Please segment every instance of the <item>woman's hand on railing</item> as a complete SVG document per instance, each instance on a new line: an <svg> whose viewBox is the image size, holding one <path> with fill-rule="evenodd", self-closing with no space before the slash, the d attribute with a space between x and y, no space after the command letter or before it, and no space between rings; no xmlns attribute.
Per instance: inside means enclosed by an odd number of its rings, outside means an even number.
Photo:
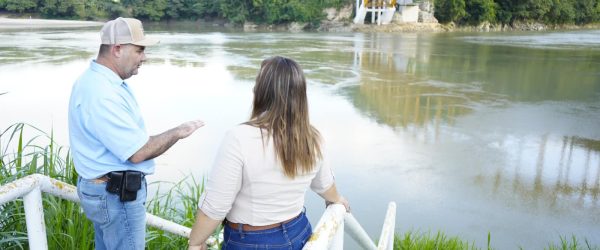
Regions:
<svg viewBox="0 0 600 250"><path fill-rule="evenodd" d="M348 200L344 197L343 196L339 196L339 198L335 201L327 201L326 199L326 207L332 204L340 204L344 205L345 208L347 213L351 212L350 206Z"/></svg>
<svg viewBox="0 0 600 250"><path fill-rule="evenodd" d="M350 208L349 203L346 199L346 198L340 195L337 190L335 183L332 186L324 192L319 194L325 201L326 207L330 205L331 204L341 204L345 206L346 212L350 212Z"/></svg>
<svg viewBox="0 0 600 250"><path fill-rule="evenodd" d="M207 245L208 244L204 243L200 245L194 245L193 247L191 244L188 248L188 250L207 250L208 248L207 249Z"/></svg>

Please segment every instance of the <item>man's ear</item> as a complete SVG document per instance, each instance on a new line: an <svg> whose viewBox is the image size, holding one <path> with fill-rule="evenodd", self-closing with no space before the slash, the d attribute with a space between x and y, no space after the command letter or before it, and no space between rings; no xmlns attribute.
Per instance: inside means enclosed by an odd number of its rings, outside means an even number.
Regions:
<svg viewBox="0 0 600 250"><path fill-rule="evenodd" d="M116 44L111 47L111 54L116 57L119 58L121 57L123 47L122 49L122 46L120 44Z"/></svg>

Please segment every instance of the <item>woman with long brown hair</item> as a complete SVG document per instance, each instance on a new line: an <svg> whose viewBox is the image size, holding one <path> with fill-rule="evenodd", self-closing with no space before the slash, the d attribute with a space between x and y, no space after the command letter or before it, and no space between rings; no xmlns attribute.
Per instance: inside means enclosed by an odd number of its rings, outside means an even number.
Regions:
<svg viewBox="0 0 600 250"><path fill-rule="evenodd" d="M224 221L224 241L221 249L301 249L313 232L304 210L304 198L306 190L310 188L324 198L327 203L341 203L349 210L348 200L338 194L331 169L323 158L321 137L318 131L309 122L308 107L306 91L306 81L301 67L292 59L276 56L263 61L255 83L252 114L249 121L230 130L223 141L199 204L199 208L190 238L190 249L206 249L205 241L218 225Z"/></svg>

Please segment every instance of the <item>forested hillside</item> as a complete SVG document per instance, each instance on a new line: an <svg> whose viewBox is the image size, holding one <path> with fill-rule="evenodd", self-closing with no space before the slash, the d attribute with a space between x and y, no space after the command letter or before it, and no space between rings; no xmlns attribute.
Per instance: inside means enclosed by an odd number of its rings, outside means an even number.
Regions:
<svg viewBox="0 0 600 250"><path fill-rule="evenodd" d="M112 18L119 16L131 16L143 19L156 21L167 20L189 20L221 18L233 23L240 24L249 21L261 24L275 24L295 22L317 23L324 18L323 8L338 7L351 4L355 4L355 0L119 0L0 0L0 11L15 13L33 13L45 18L53 18L91 20L98 20ZM511 24L517 21L533 21L549 24L585 24L600 21L600 0L434 0L435 12L435 17L442 23L454 22L460 25L476 25L483 22L506 24Z"/></svg>
<svg viewBox="0 0 600 250"><path fill-rule="evenodd" d="M346 4L354 3L354 0L122 0L118 1L108 0L0 0L0 10L17 13L39 13L41 17L48 18L82 19L86 20L105 19L121 16L130 16L154 21L167 20L191 20L211 18L223 18L234 23L243 23L247 21L270 24L284 23L293 21L315 23L321 20L325 15L322 10L329 7L339 7Z"/></svg>
<svg viewBox="0 0 600 250"><path fill-rule="evenodd" d="M516 21L534 21L547 24L585 24L600 21L600 0L435 0L434 4L435 8L435 17L442 23L453 22L461 24L475 25L486 21L491 23L512 24Z"/></svg>

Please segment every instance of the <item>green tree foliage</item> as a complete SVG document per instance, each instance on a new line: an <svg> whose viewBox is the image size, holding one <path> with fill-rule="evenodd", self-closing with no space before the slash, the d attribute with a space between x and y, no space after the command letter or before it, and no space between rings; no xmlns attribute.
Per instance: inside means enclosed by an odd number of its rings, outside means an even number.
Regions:
<svg viewBox="0 0 600 250"><path fill-rule="evenodd" d="M41 0L40 3L39 10L44 16L51 17L76 17L74 16L83 17L87 17L83 1L75 0Z"/></svg>
<svg viewBox="0 0 600 250"><path fill-rule="evenodd" d="M225 18L234 23L244 23L248 18L252 9L252 2L248 0L218 0L220 4L219 5L219 11L220 9L219 15Z"/></svg>
<svg viewBox="0 0 600 250"><path fill-rule="evenodd" d="M507 24L512 24L516 21L533 21L551 24L564 24L573 23L582 24L600 21L600 1L596 0L435 0L435 15L438 20L443 23L454 22L475 25L485 21L502 23Z"/></svg>
<svg viewBox="0 0 600 250"><path fill-rule="evenodd" d="M0 0L0 11L5 11L19 13L40 13L43 17L56 18L79 19L98 19L102 20L122 16L132 16L137 18L156 21L165 20L193 20L205 18L221 18L233 23L241 24L248 21L265 24L278 24L292 22L304 22L316 24L324 18L323 9L331 7L340 7L350 4L354 4L356 0ZM584 24L594 22L600 22L600 0L429 0L434 2L435 10L435 17L442 23L455 22L461 24L476 25L485 21L493 23L511 24L521 21L532 21L553 24L562 24L569 23Z"/></svg>
<svg viewBox="0 0 600 250"><path fill-rule="evenodd" d="M595 21L600 13L596 12L592 6L598 5L597 0L496 0L498 8L497 15L497 20L502 23L511 24L516 21L535 21L553 24L561 24L577 22L584 23Z"/></svg>
<svg viewBox="0 0 600 250"><path fill-rule="evenodd" d="M165 11L165 17L168 19L175 19L173 20L182 19L194 19L198 18L198 14L195 9L196 7L195 5L201 2L207 3L208 4L216 1L210 1L202 0L204 1L194 0L168 0L167 7Z"/></svg>
<svg viewBox="0 0 600 250"><path fill-rule="evenodd" d="M498 22L503 23L511 23L513 20L513 8L514 4L513 1L506 0L500 1L496 0L496 17Z"/></svg>
<svg viewBox="0 0 600 250"><path fill-rule="evenodd" d="M544 20L548 23L557 24L574 23L576 15L574 1L572 0L552 0L553 4L552 4L548 13L544 16Z"/></svg>
<svg viewBox="0 0 600 250"><path fill-rule="evenodd" d="M333 5L327 1L315 0L293 1L289 0L252 0L252 13L251 20L260 23L275 24L293 22L293 21L314 23L320 21L324 16L323 9L331 5Z"/></svg>
<svg viewBox="0 0 600 250"><path fill-rule="evenodd" d="M465 8L466 7L465 0L436 0L434 3L435 12L434 15L440 23L456 22L458 21L467 15Z"/></svg>
<svg viewBox="0 0 600 250"><path fill-rule="evenodd" d="M579 0L575 1L575 22L579 24L584 23L588 23L596 21L598 21L598 16L600 13L598 13L598 9L600 5L597 0Z"/></svg>
<svg viewBox="0 0 600 250"><path fill-rule="evenodd" d="M597 21L600 21L600 2L597 0L575 0L575 22L579 24L589 23Z"/></svg>
<svg viewBox="0 0 600 250"><path fill-rule="evenodd" d="M128 10L120 3L112 1L109 1L99 0L98 5L99 10L102 15L96 17L101 17L108 18L112 19L121 16L128 16Z"/></svg>
<svg viewBox="0 0 600 250"><path fill-rule="evenodd" d="M311 4L304 4L306 3L296 1L292 1L288 4L290 4L290 14L292 19L296 21L310 23L314 24L323 19L325 15L322 11L324 7L314 3L320 0L306 0L307 3L313 3Z"/></svg>
<svg viewBox="0 0 600 250"><path fill-rule="evenodd" d="M465 22L472 25L476 25L485 21L490 22L496 22L496 5L493 0L465 0L465 7L467 11L466 15L463 20Z"/></svg>
<svg viewBox="0 0 600 250"><path fill-rule="evenodd" d="M529 2L527 2L526 9L523 15L523 19L528 20L541 20L546 16L548 15L554 5L553 0L529 0Z"/></svg>
<svg viewBox="0 0 600 250"><path fill-rule="evenodd" d="M211 18L219 16L220 8L220 2L213 0L195 0L197 1L193 1L192 10L195 14L197 17Z"/></svg>
<svg viewBox="0 0 600 250"><path fill-rule="evenodd" d="M34 11L37 7L37 0L0 0L0 8L2 8L8 11L22 13L28 11Z"/></svg>
<svg viewBox="0 0 600 250"><path fill-rule="evenodd" d="M315 23L321 20L324 16L323 9L329 7L337 7L354 2L349 0L216 0L219 4L217 12L220 16L225 18L234 23L242 23L246 21L250 21L258 23L272 24L276 24L292 22L304 22ZM211 7L210 5L201 5L202 7L206 6Z"/></svg>
<svg viewBox="0 0 600 250"><path fill-rule="evenodd" d="M165 15L165 11L167 8L168 0L123 0L122 3L126 8L131 10L131 14L135 17L142 19L148 19L154 21L160 21Z"/></svg>
<svg viewBox="0 0 600 250"><path fill-rule="evenodd" d="M263 23L267 23L271 24L276 23L289 22L291 18L291 11L289 8L289 1L283 0L252 0L253 10L253 15L256 19L254 20Z"/></svg>

